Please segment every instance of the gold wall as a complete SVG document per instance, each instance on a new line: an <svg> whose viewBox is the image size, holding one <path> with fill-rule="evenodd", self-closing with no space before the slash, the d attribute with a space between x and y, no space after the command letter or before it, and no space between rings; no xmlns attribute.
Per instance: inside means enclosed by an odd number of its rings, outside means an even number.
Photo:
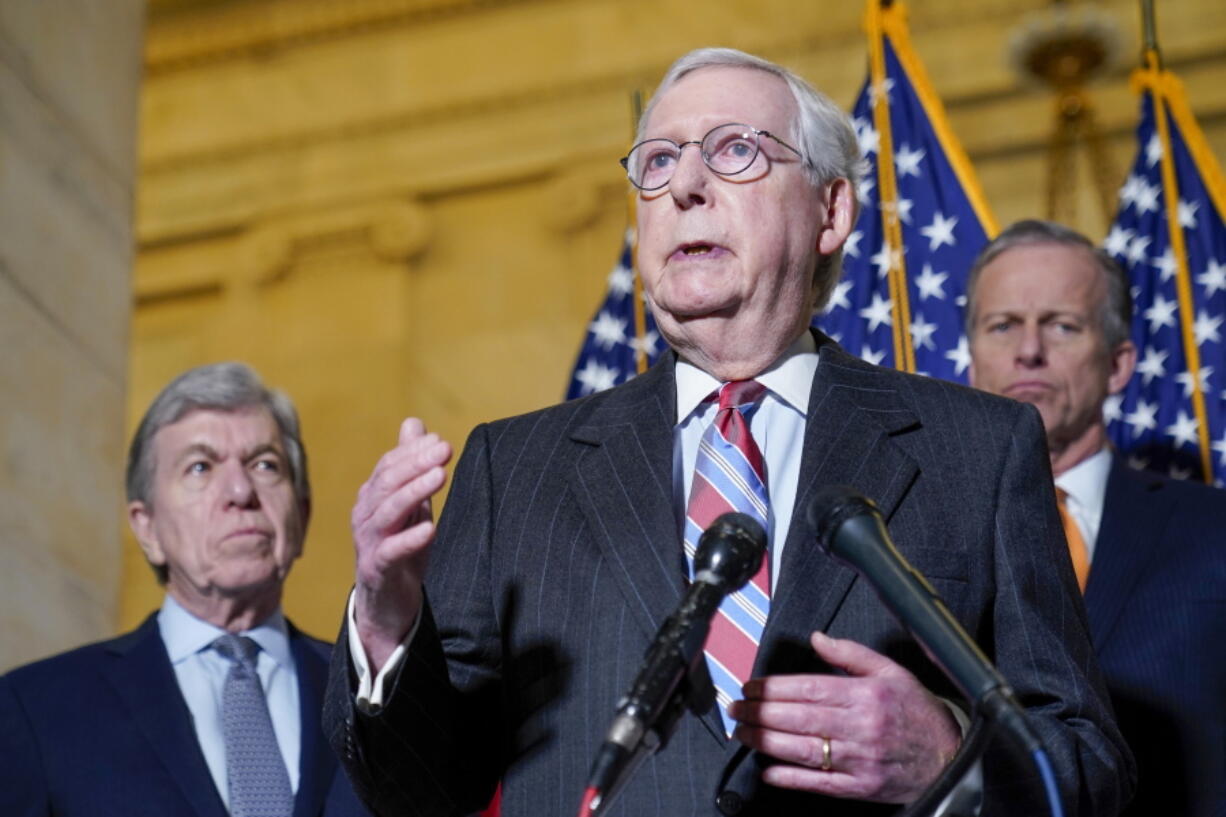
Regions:
<svg viewBox="0 0 1226 817"><path fill-rule="evenodd" d="M626 219L625 185L616 161L629 144L631 90L650 87L676 55L702 45L731 45L784 62L849 107L866 75L861 3L780 0L241 0L152 0L142 104L138 235L128 428L166 380L188 366L229 357L247 360L296 399L303 417L317 498L305 556L288 584L287 611L300 625L321 636L333 635L353 567L347 515L356 489L408 414L416 414L458 446L475 423L553 403L562 395L579 342L619 248ZM1033 0L930 0L911 7L912 36L1002 222L1042 212L1044 145L1053 120L1047 92L1024 84L1007 64L1010 33L1043 4ZM1168 0L1160 4L1162 44L1219 156L1226 155L1226 9L1220 0ZM1093 90L1120 180L1131 160L1137 106L1125 82L1137 50L1138 11L1132 1L1102 5L1120 24L1123 64ZM119 626L131 626L159 603L160 593L129 537ZM1079 226L1100 237L1106 224L1087 190Z"/></svg>

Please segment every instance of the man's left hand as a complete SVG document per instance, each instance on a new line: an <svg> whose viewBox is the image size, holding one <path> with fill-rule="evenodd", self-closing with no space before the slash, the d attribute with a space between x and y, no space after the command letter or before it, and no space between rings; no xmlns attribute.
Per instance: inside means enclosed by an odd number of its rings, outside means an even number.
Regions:
<svg viewBox="0 0 1226 817"><path fill-rule="evenodd" d="M856 642L834 639L815 631L810 642L820 658L848 675L780 675L750 680L743 687L744 700L733 703L730 712L740 723L734 736L745 745L783 761L764 770L762 780L775 786L817 792L831 796L901 804L915 799L933 782L959 747L961 732L946 704L926 690L912 674L892 660Z"/></svg>

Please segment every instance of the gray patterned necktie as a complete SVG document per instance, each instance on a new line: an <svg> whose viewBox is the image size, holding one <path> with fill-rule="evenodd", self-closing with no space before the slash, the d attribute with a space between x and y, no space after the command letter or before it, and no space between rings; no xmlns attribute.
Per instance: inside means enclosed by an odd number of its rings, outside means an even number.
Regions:
<svg viewBox="0 0 1226 817"><path fill-rule="evenodd" d="M230 811L232 817L288 817L292 814L294 797L286 767L282 757L256 667L259 645L248 637L227 633L213 643L214 650L233 662L224 682L222 701L222 721L229 789Z"/></svg>

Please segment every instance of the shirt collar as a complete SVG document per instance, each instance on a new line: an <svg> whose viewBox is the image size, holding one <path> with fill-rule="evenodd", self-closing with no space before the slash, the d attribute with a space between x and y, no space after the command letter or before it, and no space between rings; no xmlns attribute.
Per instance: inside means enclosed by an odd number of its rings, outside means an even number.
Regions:
<svg viewBox="0 0 1226 817"><path fill-rule="evenodd" d="M773 394L803 415L807 413L809 397L818 361L816 342L811 332L807 330L765 370L753 378L768 388ZM689 362L679 357L676 364L675 375L677 390L677 417L680 424L696 411L706 398L721 386L721 381Z"/></svg>
<svg viewBox="0 0 1226 817"><path fill-rule="evenodd" d="M1097 453L1078 463L1055 479L1056 486L1064 490L1070 498L1088 510L1101 509L1104 503L1106 486L1111 466L1111 451L1109 446L1104 446Z"/></svg>
<svg viewBox="0 0 1226 817"><path fill-rule="evenodd" d="M161 636L166 646L172 665L180 663L193 655L209 648L225 631L193 615L168 593L159 612L158 622ZM280 608L254 628L241 634L251 637L277 664L290 669L294 666L288 638L288 625Z"/></svg>

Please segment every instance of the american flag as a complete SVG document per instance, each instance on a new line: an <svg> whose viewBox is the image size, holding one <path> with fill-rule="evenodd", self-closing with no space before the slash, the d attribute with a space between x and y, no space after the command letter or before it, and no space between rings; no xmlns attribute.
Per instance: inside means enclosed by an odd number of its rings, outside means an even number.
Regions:
<svg viewBox="0 0 1226 817"><path fill-rule="evenodd" d="M813 322L852 353L872 362L966 383L970 356L963 326L965 279L973 259L997 229L970 165L946 121L944 111L910 45L901 3L882 10L870 1L869 32L872 68L853 110L853 121L867 168L857 191L862 212L844 249L844 272L824 313ZM896 195L883 194L882 162L892 163ZM887 239L886 217L892 209L897 215L901 245ZM882 98L889 133L874 120L874 106ZM907 345L913 350L913 365L906 359Z"/></svg>
<svg viewBox="0 0 1226 817"><path fill-rule="evenodd" d="M1226 479L1226 228L1226 181L1188 107L1181 83L1152 58L1149 67L1137 70L1133 84L1141 89L1141 119L1137 131L1139 149L1130 173L1119 194L1119 210L1103 246L1129 271L1135 307L1132 338L1138 350L1138 369L1123 393L1108 400L1106 415L1112 440L1134 465L1222 485ZM1156 111L1164 111L1165 127L1157 120ZM1180 226L1172 236L1172 219Z"/></svg>
<svg viewBox="0 0 1226 817"><path fill-rule="evenodd" d="M626 234L618 263L608 276L606 296L588 326L587 332L573 370L565 399L571 399L603 390L627 381L637 373L636 352L640 347L644 350L648 364L654 363L664 348L649 310L645 310L645 324L641 339L636 333L635 310L635 275L633 265L634 234L631 228Z"/></svg>

